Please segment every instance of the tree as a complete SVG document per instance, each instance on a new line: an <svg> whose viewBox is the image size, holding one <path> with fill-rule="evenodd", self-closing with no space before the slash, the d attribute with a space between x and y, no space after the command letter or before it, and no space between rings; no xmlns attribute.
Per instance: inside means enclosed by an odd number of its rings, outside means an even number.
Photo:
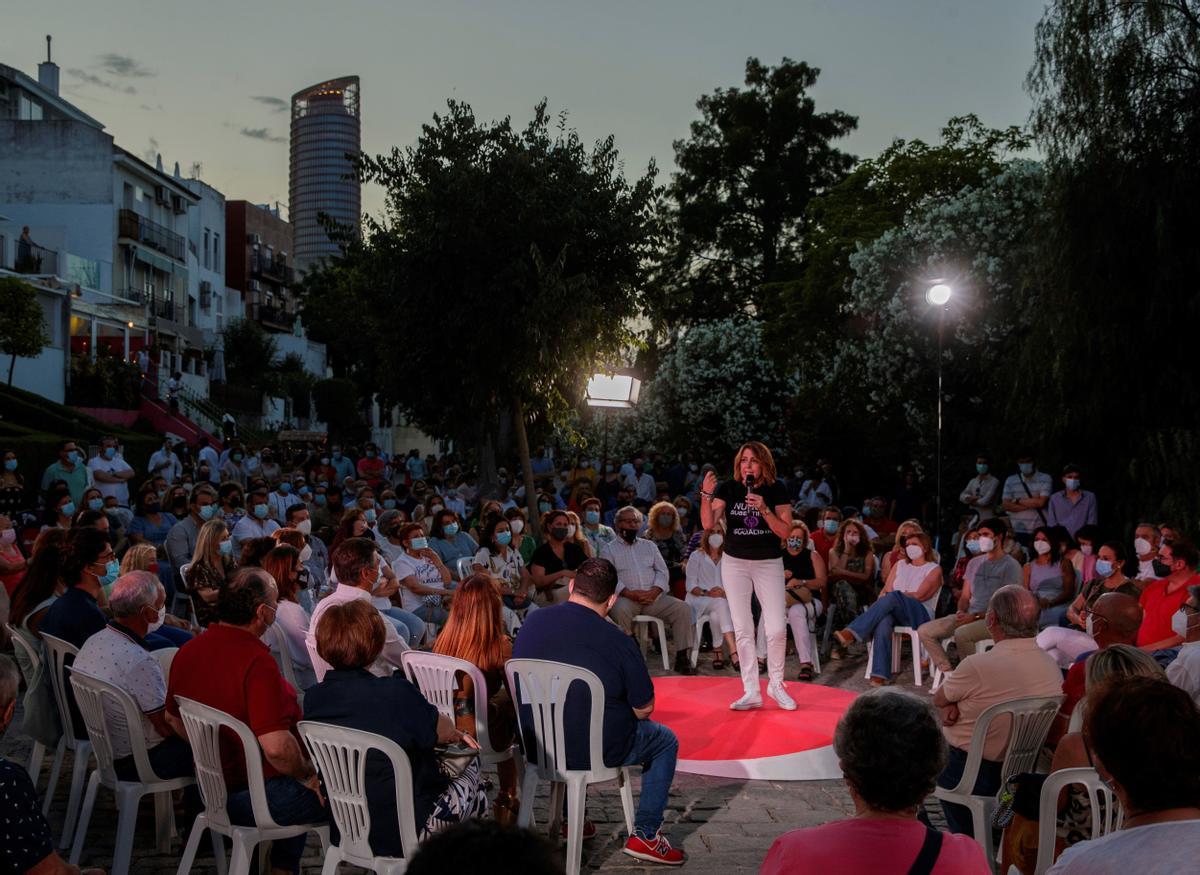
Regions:
<svg viewBox="0 0 1200 875"><path fill-rule="evenodd" d="M11 357L8 373L8 385L12 385L16 359L20 357L37 357L49 340L45 332L43 310L37 299L37 293L34 287L13 277L0 277L0 313L4 314L0 321L0 352Z"/></svg>
<svg viewBox="0 0 1200 875"><path fill-rule="evenodd" d="M535 418L548 424L562 420L582 396L587 377L636 342L630 323L641 312L646 260L655 242L653 166L633 183L626 182L612 136L587 149L561 115L554 126L543 101L524 130L513 129L510 119L481 124L466 103L449 101L447 114L434 116L414 146L358 162L361 180L382 185L387 193L383 220L369 221L362 245L349 245L344 258L303 289L305 321L329 308L319 298L331 290L343 315L335 331L345 339L357 324L359 343L341 342L338 354L345 372L377 374L380 399L398 404L417 425L432 435L457 437L476 448L483 483L494 483L496 434L501 420L510 419L522 455L528 497L534 496L525 425Z"/></svg>
<svg viewBox="0 0 1200 875"><path fill-rule="evenodd" d="M831 145L857 127L857 118L840 111L819 113L810 92L821 71L804 63L784 58L778 67L767 67L753 57L746 62L745 88L718 89L697 102L702 117L691 124L691 138L674 143L678 169L668 192L675 227L661 278L666 294L662 318L722 318L758 304L761 285L788 277L797 263L801 223L810 200L842 179L855 160Z"/></svg>
<svg viewBox="0 0 1200 875"><path fill-rule="evenodd" d="M277 342L255 320L238 318L230 321L223 330L225 363L230 383L239 383L263 391L274 389L276 382L272 369L276 363L278 352Z"/></svg>

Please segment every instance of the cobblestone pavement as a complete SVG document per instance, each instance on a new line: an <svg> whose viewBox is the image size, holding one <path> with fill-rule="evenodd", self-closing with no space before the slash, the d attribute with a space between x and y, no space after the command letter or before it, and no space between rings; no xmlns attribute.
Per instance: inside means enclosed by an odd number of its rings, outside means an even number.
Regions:
<svg viewBox="0 0 1200 875"><path fill-rule="evenodd" d="M771 842L787 830L824 823L853 814L852 802L841 780L791 782L747 781L680 774L672 787L663 829L675 845L688 853L687 872L698 873L756 872ZM662 868L635 861L621 852L625 834L621 805L615 784L594 786L588 794L588 815L598 826L598 837L584 844L583 868L609 871ZM155 851L153 807L147 800L141 808L132 871L138 875L176 872L182 845L179 838L168 855ZM106 868L110 865L117 818L112 794L101 789L80 865ZM864 656L856 653L846 660L826 663L816 683L857 691L867 689L863 678ZM70 772L69 758L49 817L57 837L62 826ZM12 729L0 743L0 754L23 763L28 755L28 742ZM193 872L215 873L210 842L203 840ZM322 862L319 843L313 838L304 859L304 873L318 873ZM546 790L542 787L535 810L538 822L546 825ZM912 687L912 667L906 660L896 683L901 687ZM793 655L788 657L787 676L793 679L798 666ZM701 674L711 674L708 655L701 654ZM38 789L43 791L49 769L48 756ZM941 814L929 808L937 823ZM929 682L926 678L923 694L927 695ZM635 772L634 793L640 781Z"/></svg>

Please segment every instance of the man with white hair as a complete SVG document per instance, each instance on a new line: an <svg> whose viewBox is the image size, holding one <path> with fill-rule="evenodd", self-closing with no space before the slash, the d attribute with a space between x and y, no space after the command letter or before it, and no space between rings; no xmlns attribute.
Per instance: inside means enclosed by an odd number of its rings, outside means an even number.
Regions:
<svg viewBox="0 0 1200 875"><path fill-rule="evenodd" d="M167 685L160 663L147 648L145 636L161 627L165 616L165 591L157 576L147 571L132 571L118 578L108 600L114 616L105 628L86 640L74 662L72 671L112 684L130 695L142 714L142 724L151 764L161 779L193 775L193 759L189 745L174 733L165 717ZM124 712L110 697L104 700L105 719L112 743L117 775L124 780L138 780Z"/></svg>
<svg viewBox="0 0 1200 875"><path fill-rule="evenodd" d="M667 593L669 585L667 568L658 547L651 541L637 537L643 520L641 512L631 505L617 511L614 522L618 538L605 546L600 557L609 560L617 569L618 579L617 599L610 612L612 619L628 634L632 634L632 621L634 616L642 614L659 618L671 629L675 651L674 669L677 673L688 675L696 673L689 659L693 630L692 607Z"/></svg>

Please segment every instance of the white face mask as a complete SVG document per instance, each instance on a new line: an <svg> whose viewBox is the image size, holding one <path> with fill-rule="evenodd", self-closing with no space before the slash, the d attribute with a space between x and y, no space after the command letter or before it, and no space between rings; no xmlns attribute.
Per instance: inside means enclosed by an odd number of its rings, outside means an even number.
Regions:
<svg viewBox="0 0 1200 875"><path fill-rule="evenodd" d="M1090 556L1093 552L1093 545L1089 544L1081 544L1080 549L1081 553L1085 556Z"/></svg>
<svg viewBox="0 0 1200 875"><path fill-rule="evenodd" d="M307 519L295 524L295 528L301 533L307 536L311 533L312 527L312 523L310 519Z"/></svg>
<svg viewBox="0 0 1200 875"><path fill-rule="evenodd" d="M299 557L302 563L309 561L312 555L312 550L311 546L306 544L299 554Z"/></svg>
<svg viewBox="0 0 1200 875"><path fill-rule="evenodd" d="M1045 541L1034 541L1033 545L1035 552L1039 555L1047 555L1051 550L1051 546L1049 542Z"/></svg>
<svg viewBox="0 0 1200 875"><path fill-rule="evenodd" d="M162 607L158 609L156 621L151 622L148 626L147 633L154 632L161 628L165 621L166 612L164 603Z"/></svg>
<svg viewBox="0 0 1200 875"><path fill-rule="evenodd" d="M1134 544L1134 548L1137 555L1141 556L1152 551L1154 546L1146 539L1140 537L1135 539Z"/></svg>
<svg viewBox="0 0 1200 875"><path fill-rule="evenodd" d="M723 535L716 533L709 536L708 542L710 547L716 549L720 548L723 543Z"/></svg>
<svg viewBox="0 0 1200 875"><path fill-rule="evenodd" d="M1174 633L1184 638L1188 636L1188 622L1189 618L1188 613L1185 609L1181 608L1171 617L1171 628Z"/></svg>
<svg viewBox="0 0 1200 875"><path fill-rule="evenodd" d="M981 553L990 553L995 547L995 541L993 538L986 536L981 536L979 539L979 548Z"/></svg>
<svg viewBox="0 0 1200 875"><path fill-rule="evenodd" d="M515 534L520 534L523 530L525 525L523 520L518 518L510 521L510 530Z"/></svg>
<svg viewBox="0 0 1200 875"><path fill-rule="evenodd" d="M925 552L923 546L916 544L906 545L905 552L910 561L915 561L921 559L924 555Z"/></svg>
<svg viewBox="0 0 1200 875"><path fill-rule="evenodd" d="M845 533L843 540L845 544L852 546L858 545L860 542L860 537L857 532L848 532Z"/></svg>
<svg viewBox="0 0 1200 875"><path fill-rule="evenodd" d="M567 529L568 537L573 538L576 534L577 526L573 524L568 524Z"/></svg>

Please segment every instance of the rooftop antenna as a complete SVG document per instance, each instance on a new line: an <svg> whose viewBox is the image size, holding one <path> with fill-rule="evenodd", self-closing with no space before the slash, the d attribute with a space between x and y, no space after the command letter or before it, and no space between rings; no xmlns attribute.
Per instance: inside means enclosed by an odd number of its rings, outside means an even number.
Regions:
<svg viewBox="0 0 1200 875"><path fill-rule="evenodd" d="M46 38L47 48L47 63L52 62L51 51L51 46L52 36L47 34Z"/></svg>

